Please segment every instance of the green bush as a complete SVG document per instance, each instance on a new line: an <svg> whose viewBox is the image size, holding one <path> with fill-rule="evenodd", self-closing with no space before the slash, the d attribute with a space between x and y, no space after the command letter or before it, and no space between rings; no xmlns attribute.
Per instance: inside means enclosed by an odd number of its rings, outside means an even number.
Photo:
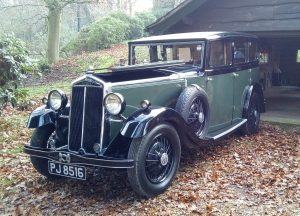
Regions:
<svg viewBox="0 0 300 216"><path fill-rule="evenodd" d="M143 31L145 26L145 23L149 22L150 15L144 15L139 14L139 16L131 17L122 12L118 12L110 15L110 16L95 22L89 26L82 29L76 38L70 41L67 45L62 48L62 52L68 55L73 54L77 54L84 51L95 51L97 50L111 47L111 45L119 43L128 40L130 40L142 37L144 33Z"/></svg>
<svg viewBox="0 0 300 216"><path fill-rule="evenodd" d="M153 13L149 12L141 12L143 13L138 13L134 16L137 18L143 23L143 29L144 29L151 24L156 20L156 18ZM145 35L145 32L144 33Z"/></svg>
<svg viewBox="0 0 300 216"><path fill-rule="evenodd" d="M0 38L0 109L5 103L10 103L13 105L17 105L18 101L18 95L16 90L23 78L25 78L27 73L35 69L31 62L26 48L24 42L12 36L5 35L1 35Z"/></svg>

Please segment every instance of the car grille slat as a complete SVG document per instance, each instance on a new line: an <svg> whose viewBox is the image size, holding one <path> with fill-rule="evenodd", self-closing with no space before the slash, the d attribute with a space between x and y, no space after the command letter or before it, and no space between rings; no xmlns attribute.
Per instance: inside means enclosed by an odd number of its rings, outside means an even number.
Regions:
<svg viewBox="0 0 300 216"><path fill-rule="evenodd" d="M69 138L69 150L78 152L80 150L84 150L85 153L96 153L92 150L95 143L101 143L101 135L102 115L103 109L102 105L103 95L103 87L94 85L86 85L89 83L85 82L73 86L72 91L71 113L70 115Z"/></svg>
<svg viewBox="0 0 300 216"><path fill-rule="evenodd" d="M72 151L77 151L80 149L81 145L82 133L81 134L82 128L83 115L84 95L84 88L80 87L73 87L72 90L71 112L70 120L69 133L69 149Z"/></svg>
<svg viewBox="0 0 300 216"><path fill-rule="evenodd" d="M103 97L101 88L97 88L93 87L95 88L87 88L86 91L86 99L85 114L83 143L83 147L86 151L87 152L93 152L93 145L96 143L100 143L101 126L102 120L102 99Z"/></svg>

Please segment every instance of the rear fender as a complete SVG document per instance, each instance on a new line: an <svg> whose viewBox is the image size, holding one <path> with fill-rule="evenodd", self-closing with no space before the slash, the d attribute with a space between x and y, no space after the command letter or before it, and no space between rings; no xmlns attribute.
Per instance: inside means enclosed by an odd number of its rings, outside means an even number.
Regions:
<svg viewBox="0 0 300 216"><path fill-rule="evenodd" d="M258 94L259 98L260 111L261 113L265 112L265 101L263 92L262 88L260 84L255 83L246 87L245 92L244 102L243 113L243 117L246 112L247 111L250 104L250 100L253 93L256 92Z"/></svg>

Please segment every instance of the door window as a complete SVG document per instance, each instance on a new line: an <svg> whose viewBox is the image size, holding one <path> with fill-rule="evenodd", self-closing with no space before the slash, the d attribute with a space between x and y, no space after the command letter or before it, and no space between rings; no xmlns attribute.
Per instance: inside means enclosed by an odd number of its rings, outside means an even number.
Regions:
<svg viewBox="0 0 300 216"><path fill-rule="evenodd" d="M223 66L230 65L232 61L231 49L231 45L229 41L215 40L217 41L211 41L210 44L209 64L208 66L211 67L218 67Z"/></svg>

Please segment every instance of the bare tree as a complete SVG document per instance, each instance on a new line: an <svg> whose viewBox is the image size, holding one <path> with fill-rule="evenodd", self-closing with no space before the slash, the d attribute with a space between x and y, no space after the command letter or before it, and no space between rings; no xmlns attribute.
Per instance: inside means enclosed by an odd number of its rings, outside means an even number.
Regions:
<svg viewBox="0 0 300 216"><path fill-rule="evenodd" d="M43 1L48 9L48 48L47 53L48 61L50 64L55 63L59 60L59 50L60 38L61 18L63 8L70 4L77 3L77 4L88 3L106 3L106 1L105 0L99 1L101 0L43 0Z"/></svg>

